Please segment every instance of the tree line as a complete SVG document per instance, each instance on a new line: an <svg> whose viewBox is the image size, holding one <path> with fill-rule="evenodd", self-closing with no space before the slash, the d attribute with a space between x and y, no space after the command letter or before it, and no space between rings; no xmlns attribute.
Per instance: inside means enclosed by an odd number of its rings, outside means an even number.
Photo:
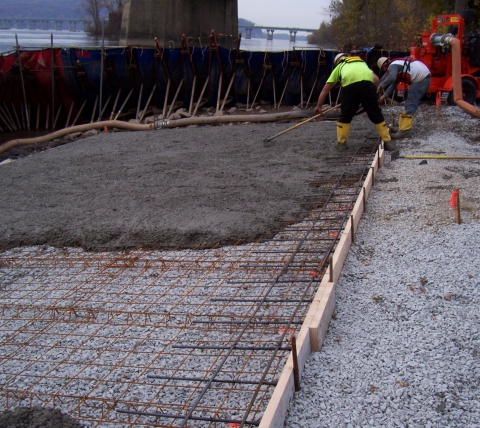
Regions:
<svg viewBox="0 0 480 428"><path fill-rule="evenodd" d="M98 36L102 34L102 21L105 19L104 33L107 37L118 38L120 34L123 11L124 4L124 0L82 0L81 6L86 15L92 20L93 24L88 30L91 35Z"/></svg>
<svg viewBox="0 0 480 428"><path fill-rule="evenodd" d="M429 30L431 26L431 21L436 15L443 14L460 13L467 10L472 18L471 23L467 26L471 30L478 31L480 20L480 0L332 0L329 7L331 22L322 22L318 31L308 37L309 42L326 47L330 47L340 49L354 49L381 44L385 50L408 51L412 45L417 42L423 29Z"/></svg>

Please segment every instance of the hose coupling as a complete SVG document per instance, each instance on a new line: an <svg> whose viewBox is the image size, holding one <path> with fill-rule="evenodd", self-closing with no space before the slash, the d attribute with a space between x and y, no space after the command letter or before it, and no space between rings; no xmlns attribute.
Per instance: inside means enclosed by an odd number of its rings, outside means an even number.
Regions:
<svg viewBox="0 0 480 428"><path fill-rule="evenodd" d="M448 34L440 35L442 34L433 33L430 37L430 42L432 46L444 46L446 45L451 46L454 38L455 36L449 33Z"/></svg>
<svg viewBox="0 0 480 428"><path fill-rule="evenodd" d="M170 122L166 119L164 119L156 122L156 128L159 129L167 128L168 126L168 122Z"/></svg>

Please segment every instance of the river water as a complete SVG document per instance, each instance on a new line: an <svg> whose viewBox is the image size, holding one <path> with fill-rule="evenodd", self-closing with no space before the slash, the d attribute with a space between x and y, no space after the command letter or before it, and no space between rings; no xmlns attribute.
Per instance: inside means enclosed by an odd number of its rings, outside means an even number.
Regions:
<svg viewBox="0 0 480 428"><path fill-rule="evenodd" d="M0 29L0 53L11 51L15 49L16 42L15 35L17 35L19 45L23 48L28 48L49 47L51 43L51 35L53 35L53 45L57 47L97 47L102 45L101 39L97 39L89 36L83 31L76 32L64 31L15 29L3 30ZM295 49L315 49L319 47L315 45L310 45L305 41L297 41L294 43L287 40L275 39L271 41L267 41L265 35L265 39L255 38L248 40L242 39L241 49L249 51L282 51ZM118 43L105 40L105 46L114 46Z"/></svg>

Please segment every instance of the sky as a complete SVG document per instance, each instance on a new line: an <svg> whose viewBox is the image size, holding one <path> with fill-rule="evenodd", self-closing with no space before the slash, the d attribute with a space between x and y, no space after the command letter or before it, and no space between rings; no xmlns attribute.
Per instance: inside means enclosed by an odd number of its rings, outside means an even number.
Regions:
<svg viewBox="0 0 480 428"><path fill-rule="evenodd" d="M329 21L328 7L330 4L330 0L238 0L238 10L239 18L243 18L252 21L256 24L284 27L311 28L319 28L321 21Z"/></svg>

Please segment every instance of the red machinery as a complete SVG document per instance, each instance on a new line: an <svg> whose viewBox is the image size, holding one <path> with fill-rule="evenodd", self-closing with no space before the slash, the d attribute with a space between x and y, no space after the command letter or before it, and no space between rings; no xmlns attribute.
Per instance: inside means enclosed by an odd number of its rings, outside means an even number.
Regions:
<svg viewBox="0 0 480 428"><path fill-rule="evenodd" d="M452 55L450 46L444 42L446 36L454 36L460 40L462 49L461 62L462 85L463 99L473 105L476 99L480 97L480 34L465 34L465 20L461 15L453 14L451 15L440 15L432 20L432 30L429 34L425 29L422 34L421 44L411 47L410 55L416 59L421 61L430 69L432 76L431 84L428 93L433 94L439 94L442 100L447 101L449 105L454 105L453 97L452 70ZM397 95L403 97L405 86L399 83Z"/></svg>

